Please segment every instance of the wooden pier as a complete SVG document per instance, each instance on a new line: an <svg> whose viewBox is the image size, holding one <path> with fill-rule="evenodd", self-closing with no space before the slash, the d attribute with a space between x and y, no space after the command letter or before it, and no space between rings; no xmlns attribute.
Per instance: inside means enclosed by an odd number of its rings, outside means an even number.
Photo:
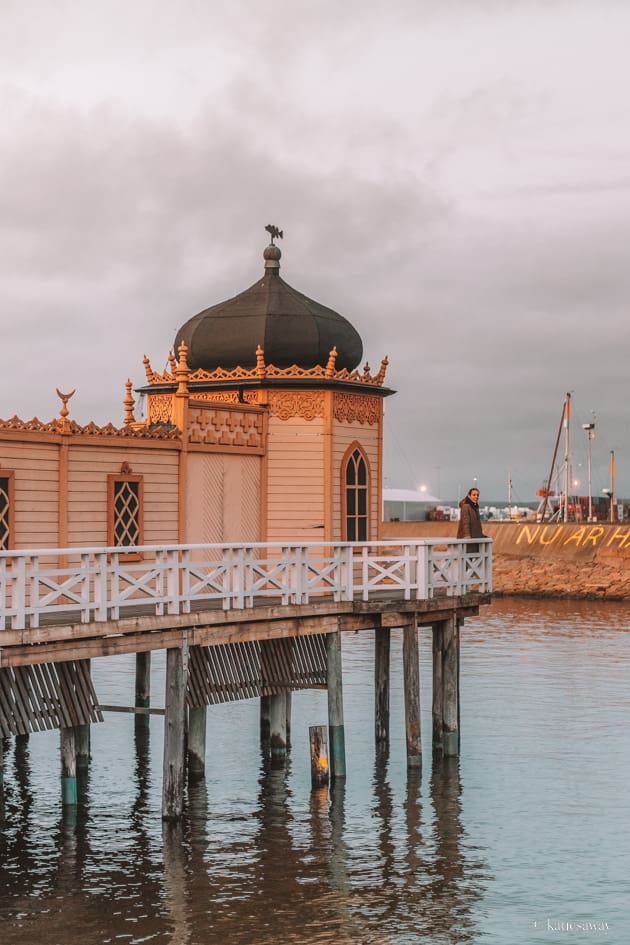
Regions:
<svg viewBox="0 0 630 945"><path fill-rule="evenodd" d="M433 627L433 750L451 756L459 753L459 630L464 620L489 601L492 588L491 540L477 544L441 539L349 543L181 545L132 548L62 548L0 553L0 737L58 728L61 734L62 802L76 805L76 765L88 762L90 724L103 721L103 712L90 677L90 660L120 653L136 653L135 706L125 707L147 722L151 711L149 677L151 650L167 650L162 811L164 819L179 818L183 809L185 771L200 777L204 771L207 706L246 698L261 699L261 738L275 764L282 765L290 746L290 692L311 687L328 690L328 741L331 779L346 777L341 632L375 632L374 725L377 751L389 743L390 628L403 628L403 676L407 759L410 769L421 764L418 627Z"/></svg>

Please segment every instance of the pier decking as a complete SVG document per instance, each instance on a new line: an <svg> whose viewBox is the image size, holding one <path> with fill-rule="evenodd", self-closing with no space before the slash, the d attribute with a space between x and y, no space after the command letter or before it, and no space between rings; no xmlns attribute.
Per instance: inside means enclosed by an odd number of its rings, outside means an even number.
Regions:
<svg viewBox="0 0 630 945"><path fill-rule="evenodd" d="M492 587L491 543L438 539L354 543L240 544L46 549L5 552L0 555L0 733L4 736L57 727L61 729L65 803L73 803L73 780L81 731L102 717L88 669L90 659L124 653L137 653L136 709L148 713L147 661L151 650L167 649L163 815L179 817L182 807L185 743L197 770L204 764L206 705L256 696L261 698L261 729L278 761L287 753L287 693L309 687L328 688L332 777L345 776L340 631L376 630L375 669L375 734L377 745L389 738L389 636L391 627L403 627L408 762L418 764L420 751L417 626L430 624L434 631L434 745L450 755L458 752L458 644L460 623L489 601Z"/></svg>

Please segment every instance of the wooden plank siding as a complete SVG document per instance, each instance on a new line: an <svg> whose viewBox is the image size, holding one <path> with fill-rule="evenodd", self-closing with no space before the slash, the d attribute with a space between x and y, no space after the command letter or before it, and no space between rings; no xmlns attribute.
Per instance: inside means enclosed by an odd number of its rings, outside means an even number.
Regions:
<svg viewBox="0 0 630 945"><path fill-rule="evenodd" d="M0 441L0 469L14 470L14 548L35 547L55 547L58 543L58 517L59 449L56 443L48 444L37 441L26 444L18 440L4 440Z"/></svg>
<svg viewBox="0 0 630 945"><path fill-rule="evenodd" d="M310 420L292 416L284 421L272 415L269 419L267 467L267 529L266 540L272 542L290 538L296 541L315 541L324 539L325 512L324 507L324 435L323 420L320 416Z"/></svg>
<svg viewBox="0 0 630 945"><path fill-rule="evenodd" d="M142 476L144 483L144 544L177 543L178 489L178 451L171 448L145 450L138 446L103 447L94 445L70 444L68 460L68 544L72 546L107 544L107 476L120 473L122 463L127 463L136 475Z"/></svg>

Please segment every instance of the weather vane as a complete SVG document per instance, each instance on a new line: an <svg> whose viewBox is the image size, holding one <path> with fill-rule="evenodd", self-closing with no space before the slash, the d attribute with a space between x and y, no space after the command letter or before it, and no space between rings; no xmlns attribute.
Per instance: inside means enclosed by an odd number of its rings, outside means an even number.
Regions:
<svg viewBox="0 0 630 945"><path fill-rule="evenodd" d="M276 226L271 224L265 225L265 230L270 233L271 239L271 245L274 245L274 238L283 238L283 232Z"/></svg>

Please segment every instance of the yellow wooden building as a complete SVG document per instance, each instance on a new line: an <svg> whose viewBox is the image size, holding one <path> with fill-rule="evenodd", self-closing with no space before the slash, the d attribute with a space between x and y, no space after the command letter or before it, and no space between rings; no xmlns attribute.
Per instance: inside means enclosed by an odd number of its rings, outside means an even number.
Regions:
<svg viewBox="0 0 630 945"><path fill-rule="evenodd" d="M145 356L146 383L133 394L131 381L126 382L123 425L81 426L70 418L70 395L62 394L59 416L50 422L13 418L0 421L0 550L227 542L362 540L379 539L381 514L383 398L393 392L384 386L387 358L374 375L367 364L359 370L363 343L346 318L295 290L280 277L280 251L273 240L265 250L263 278L233 298L200 312L180 328L165 373L155 372Z"/></svg>

